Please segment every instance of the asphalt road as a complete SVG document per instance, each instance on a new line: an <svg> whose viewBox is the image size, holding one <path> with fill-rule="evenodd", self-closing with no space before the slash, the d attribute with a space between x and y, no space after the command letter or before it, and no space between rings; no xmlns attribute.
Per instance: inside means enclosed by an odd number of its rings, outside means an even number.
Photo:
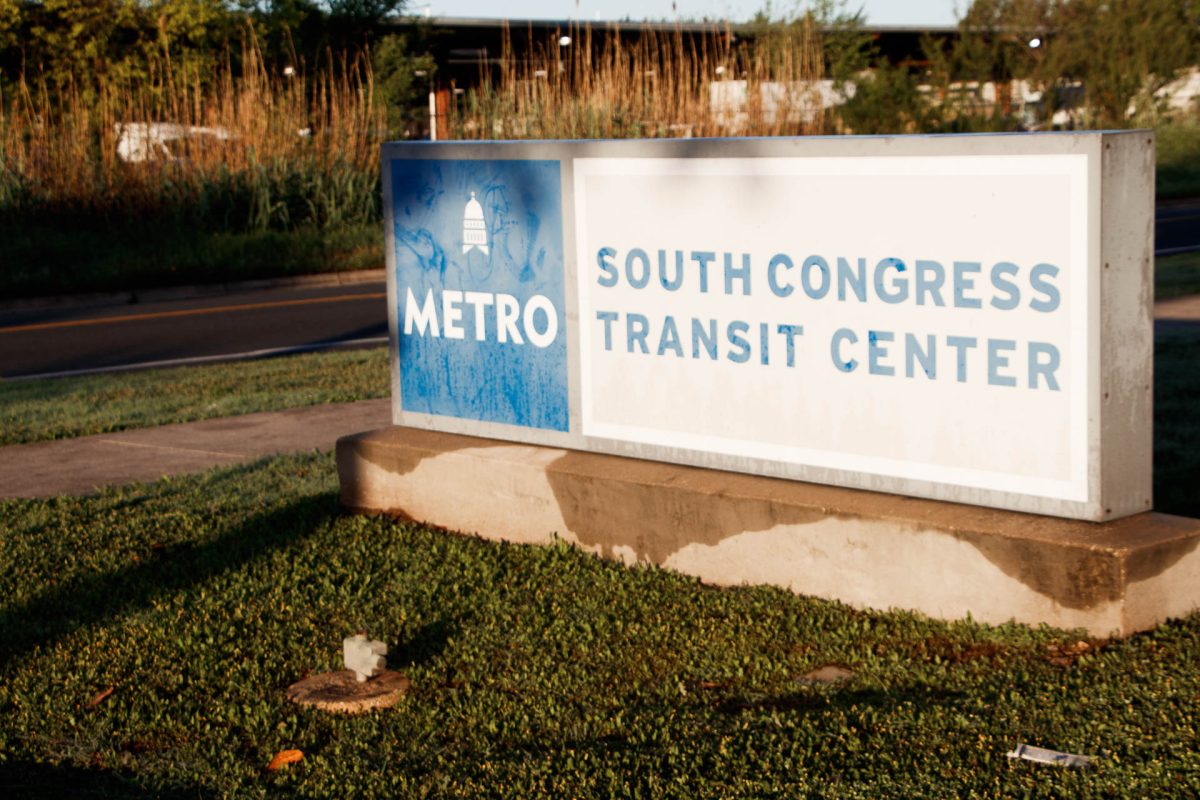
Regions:
<svg viewBox="0 0 1200 800"><path fill-rule="evenodd" d="M0 378L66 374L244 358L339 347L384 344L387 334L386 288L383 282L317 288L257 290L198 299L151 302L100 308L68 307L23 311L0 311ZM1156 250L1160 255L1200 250L1200 209L1200 205L1159 208L1156 219Z"/></svg>
<svg viewBox="0 0 1200 800"><path fill-rule="evenodd" d="M381 282L342 286L258 290L197 299L150 302L98 308L68 307L21 311L0 311L0 377L7 378L110 370L114 368L161 366L306 351L338 346L362 346L387 342L386 286Z"/></svg>
<svg viewBox="0 0 1200 800"><path fill-rule="evenodd" d="M1156 237L1155 246L1156 254L1163 255L1200 250L1200 206L1188 205L1189 206L1163 207L1156 210Z"/></svg>

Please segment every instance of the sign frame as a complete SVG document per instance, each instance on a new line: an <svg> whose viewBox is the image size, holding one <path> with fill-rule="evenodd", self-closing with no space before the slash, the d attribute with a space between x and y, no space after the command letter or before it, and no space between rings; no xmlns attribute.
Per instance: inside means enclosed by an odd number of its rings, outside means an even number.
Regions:
<svg viewBox="0 0 1200 800"><path fill-rule="evenodd" d="M394 424L453 433L654 460L1054 516L1104 522L1151 508L1153 293L1154 136L1149 130L1112 132L859 137L855 136L759 139L475 142L394 142L382 147L393 414ZM1072 455L1080 459L1080 492L1071 498L724 453L583 434L583 413L579 275L591 265L580 263L576 198L577 165L600 160L662 160L839 159L985 159L991 157L1078 156L1085 177L1086 305L1086 398L1072 414L1085 433ZM401 289L398 277L393 161L558 161L561 203L562 309L568 413L565 431L406 409L401 385Z"/></svg>

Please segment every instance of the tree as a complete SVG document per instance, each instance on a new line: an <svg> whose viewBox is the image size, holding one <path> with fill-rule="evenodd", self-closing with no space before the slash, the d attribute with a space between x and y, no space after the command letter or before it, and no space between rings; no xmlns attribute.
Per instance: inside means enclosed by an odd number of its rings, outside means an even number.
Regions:
<svg viewBox="0 0 1200 800"><path fill-rule="evenodd" d="M417 133L425 123L426 114L424 101L435 69L434 60L427 54L414 53L407 38L402 35L388 35L379 40L371 51L372 67L379 98L386 104L389 132L391 136L407 138Z"/></svg>
<svg viewBox="0 0 1200 800"><path fill-rule="evenodd" d="M0 53L18 43L19 29L22 16L22 5L20 0L0 0Z"/></svg>
<svg viewBox="0 0 1200 800"><path fill-rule="evenodd" d="M1027 79L1042 88L1047 113L1052 112L1056 96L1082 86L1087 125L1124 127L1133 116L1154 117L1154 93L1177 77L1182 69L1196 64L1200 54L1200 0L974 0L959 25L959 39L952 52L952 68L959 80L993 81L1000 87L1015 78Z"/></svg>
<svg viewBox="0 0 1200 800"><path fill-rule="evenodd" d="M149 61L204 53L212 55L217 43L225 38L231 18L228 9L218 0L0 0L0 22L6 17L5 6L17 6L17 14L7 13L7 17L16 19L19 41L8 45L22 47L26 67L46 75L56 82L72 81L82 83L106 77L123 77L145 73Z"/></svg>
<svg viewBox="0 0 1200 800"><path fill-rule="evenodd" d="M1154 93L1177 77L1180 71L1196 64L1200 53L1200 4L1194 0L1062 0L1054 8L1052 33L1047 42L1043 73L1047 81L1078 80L1083 84L1090 124L1107 127L1123 127L1135 116L1152 117L1156 114Z"/></svg>

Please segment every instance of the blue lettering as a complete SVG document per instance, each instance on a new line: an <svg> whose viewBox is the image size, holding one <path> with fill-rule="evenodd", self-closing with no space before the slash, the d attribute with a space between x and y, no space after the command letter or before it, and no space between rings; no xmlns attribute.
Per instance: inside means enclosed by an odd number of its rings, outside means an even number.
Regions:
<svg viewBox="0 0 1200 800"><path fill-rule="evenodd" d="M981 272L981 264L977 262L961 262L957 261L953 263L954 281L954 305L958 308L969 308L976 309L981 308L981 300L973 297L967 297L966 293L974 290L975 281L973 275Z"/></svg>
<svg viewBox="0 0 1200 800"><path fill-rule="evenodd" d="M836 368L840 371L848 373L856 369L858 365L858 361L852 358L847 360L842 358L840 346L843 341L847 341L852 345L858 341L856 336L852 330L846 328L842 328L834 333L831 342L831 357Z"/></svg>
<svg viewBox="0 0 1200 800"><path fill-rule="evenodd" d="M728 296L733 294L733 283L735 279L741 281L742 287L742 296L750 295L751 259L749 254L742 254L742 266L738 268L733 267L733 256L729 253L724 253L724 282L725 292Z"/></svg>
<svg viewBox="0 0 1200 800"><path fill-rule="evenodd" d="M1053 283L1046 281L1043 277L1056 278L1060 272L1059 268L1051 264L1042 263L1035 266L1030 273L1030 281L1032 289L1045 295L1045 299L1034 298L1030 303L1030 308L1036 311L1047 313L1055 310L1059 307L1061 300L1059 289Z"/></svg>
<svg viewBox="0 0 1200 800"><path fill-rule="evenodd" d="M915 288L917 305L925 305L926 294L931 297L935 306L944 307L945 303L941 291L945 281L945 269L939 262L930 260L918 260L915 264ZM928 273L932 277L927 277Z"/></svg>
<svg viewBox="0 0 1200 800"><path fill-rule="evenodd" d="M905 336L906 362L906 377L911 378L915 375L914 364L918 361L927 378L936 379L936 336L931 334L926 336L926 347L922 349L915 335L908 332Z"/></svg>
<svg viewBox="0 0 1200 800"><path fill-rule="evenodd" d="M780 324L776 327L778 332L786 337L786 363L789 368L795 366L795 337L803 334L803 326L792 324Z"/></svg>
<svg viewBox="0 0 1200 800"><path fill-rule="evenodd" d="M643 354L649 354L649 349L646 341L649 329L649 324L646 316L629 312L626 316L627 324L627 352L633 353L635 341L638 344Z"/></svg>
<svg viewBox="0 0 1200 800"><path fill-rule="evenodd" d="M1009 357L1001 351L1015 351L1017 343L1013 340L995 339L988 339L988 384L996 386L1016 386L1016 378L1012 376L1001 375L999 370L1008 368Z"/></svg>
<svg viewBox="0 0 1200 800"><path fill-rule="evenodd" d="M700 320L693 317L692 324L692 358L699 358L701 341L710 359L714 360L718 359L717 350L717 320L709 319L707 331Z"/></svg>
<svg viewBox="0 0 1200 800"><path fill-rule="evenodd" d="M957 381L961 383L966 382L967 368L967 350L974 348L977 344L977 340L972 337L947 336L946 340L948 345L956 349Z"/></svg>
<svg viewBox="0 0 1200 800"><path fill-rule="evenodd" d="M778 281L777 272L779 267L790 270L795 266L792 260L785 254L780 253L773 256L768 265L768 283L772 293L781 298L785 298L791 295L794 291L794 287L790 285L781 285Z"/></svg>
<svg viewBox="0 0 1200 800"><path fill-rule="evenodd" d="M600 268L602 274L598 277L598 284L603 287L610 288L616 285L619 279L619 274L615 265L611 260L616 254L616 249L609 247L601 247L597 254L597 263Z"/></svg>
<svg viewBox="0 0 1200 800"><path fill-rule="evenodd" d="M803 263L801 277L802 287L809 298L816 300L822 299L828 292L831 286L832 280L831 272L828 264L821 256L811 255ZM819 288L814 287L810 278L813 266L818 269L822 277L821 283Z"/></svg>
<svg viewBox="0 0 1200 800"><path fill-rule="evenodd" d="M751 351L749 343L743 336L749 329L748 323L741 321L733 321L727 325L727 336L729 343L740 350L736 353L732 350L727 354L727 358L734 363L744 363L749 360Z"/></svg>
<svg viewBox="0 0 1200 800"><path fill-rule="evenodd" d="M1034 389L1038 389L1038 376L1044 377L1048 388L1052 391L1061 391L1055 374L1061 362L1059 350L1052 344L1044 342L1030 341L1029 346L1029 386ZM1041 356L1045 356L1045 361L1042 360Z"/></svg>
<svg viewBox="0 0 1200 800"><path fill-rule="evenodd" d="M711 251L693 251L691 254L691 259L696 262L699 268L700 280L700 289L701 293L708 293L708 266L710 262L715 261L716 257L715 253Z"/></svg>
<svg viewBox="0 0 1200 800"><path fill-rule="evenodd" d="M857 274L852 273L848 259L840 257L837 259L838 283L838 301L845 301L847 296L846 291L848 285L860 302L866 302L867 297L866 258L859 258L857 264Z"/></svg>
<svg viewBox="0 0 1200 800"><path fill-rule="evenodd" d="M880 359L887 357L887 348L884 343L893 341L894 336L891 332L870 330L868 334L868 359L869 373L874 375L893 376L895 372L894 368L880 363Z"/></svg>
<svg viewBox="0 0 1200 800"><path fill-rule="evenodd" d="M1006 297L1002 298L994 296L990 302L991 307L1001 310L1013 310L1019 305L1020 293L1018 287L1004 276L1015 277L1019 272L1019 267L1009 262L999 262L992 267L990 275L992 285L997 291L1004 292Z"/></svg>
<svg viewBox="0 0 1200 800"><path fill-rule="evenodd" d="M660 249L658 253L659 275L661 285L669 291L676 291L681 287L684 277L684 256L682 251L675 250L675 278L669 281L666 274L667 268L667 262L666 251Z"/></svg>
<svg viewBox="0 0 1200 800"><path fill-rule="evenodd" d="M605 351L612 351L612 323L618 319L620 315L616 312L604 311L598 311L596 315L598 319L604 323L604 331Z"/></svg>
<svg viewBox="0 0 1200 800"><path fill-rule="evenodd" d="M874 276L874 286L876 294L886 303L895 304L905 301L908 297L908 281L898 274L893 282L893 290L885 290L884 277L889 268L893 269L898 273L904 273L907 267L900 259L892 258L885 258L876 265Z"/></svg>
<svg viewBox="0 0 1200 800"><path fill-rule="evenodd" d="M668 315L664 318L663 327L656 355L663 356L668 349L672 350L678 357L683 357L684 353L680 341L676 323L673 317Z"/></svg>
<svg viewBox="0 0 1200 800"><path fill-rule="evenodd" d="M625 268L626 280L632 288L641 289L647 286L650 278L651 268L649 256L639 248L633 248L627 255L625 262ZM633 265L635 261L640 261L642 266L641 274L635 277Z"/></svg>

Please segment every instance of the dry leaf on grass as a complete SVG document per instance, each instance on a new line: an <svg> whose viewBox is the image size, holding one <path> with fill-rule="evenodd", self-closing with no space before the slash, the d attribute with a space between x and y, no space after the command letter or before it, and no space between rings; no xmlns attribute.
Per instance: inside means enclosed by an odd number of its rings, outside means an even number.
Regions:
<svg viewBox="0 0 1200 800"><path fill-rule="evenodd" d="M303 760L303 752L294 748L277 753L272 759L266 768L268 772L275 772L284 766Z"/></svg>
<svg viewBox="0 0 1200 800"><path fill-rule="evenodd" d="M96 707L113 693L115 687L111 686L106 689L96 694L89 703L88 706L92 708Z"/></svg>

